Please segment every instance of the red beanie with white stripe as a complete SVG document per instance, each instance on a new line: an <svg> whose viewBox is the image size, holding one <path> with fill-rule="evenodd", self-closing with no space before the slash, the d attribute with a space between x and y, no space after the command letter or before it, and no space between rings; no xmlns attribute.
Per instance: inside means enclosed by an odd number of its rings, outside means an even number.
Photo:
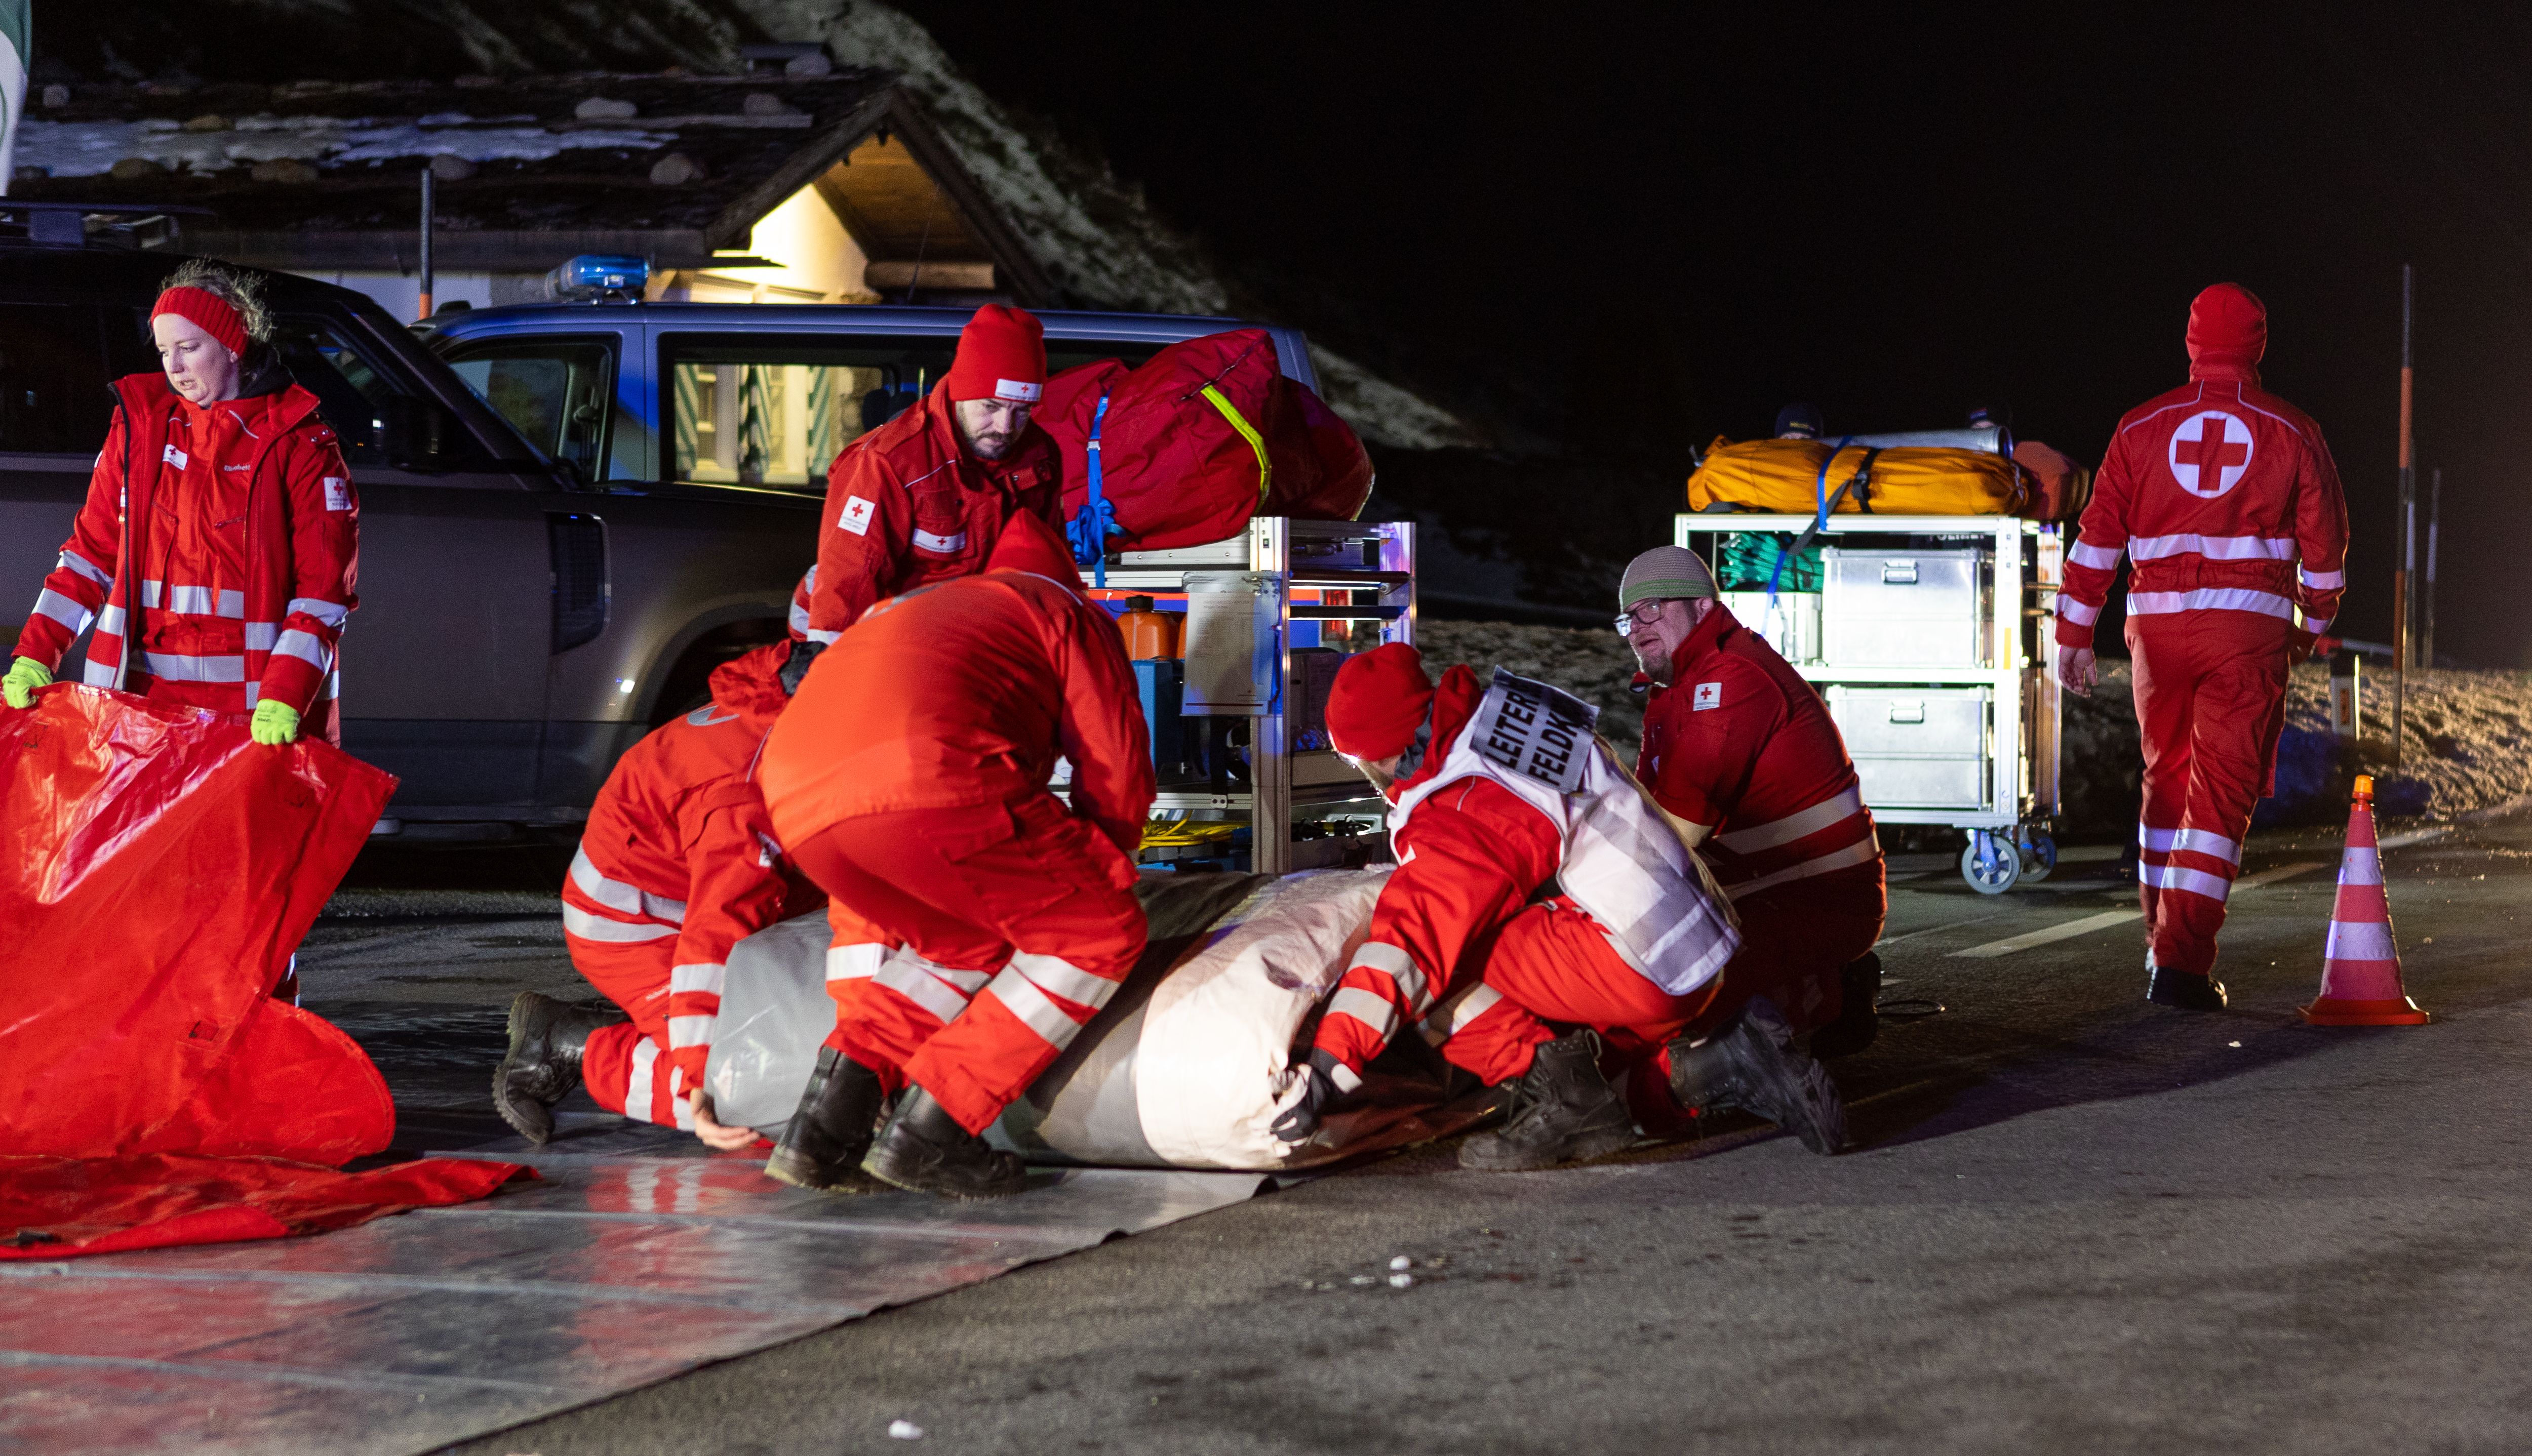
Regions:
<svg viewBox="0 0 2532 1456"><path fill-rule="evenodd" d="M951 402L985 398L1019 404L1036 404L1048 374L1042 322L1026 311L998 304L980 308L962 330L952 365L944 382Z"/></svg>

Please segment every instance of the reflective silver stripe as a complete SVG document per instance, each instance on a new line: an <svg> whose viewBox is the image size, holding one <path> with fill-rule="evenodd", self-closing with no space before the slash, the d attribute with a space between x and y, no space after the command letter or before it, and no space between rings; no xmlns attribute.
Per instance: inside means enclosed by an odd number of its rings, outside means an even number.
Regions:
<svg viewBox="0 0 2532 1456"><path fill-rule="evenodd" d="M162 583L157 581L145 580L141 583L144 607L155 608L161 604Z"/></svg>
<svg viewBox="0 0 2532 1456"><path fill-rule="evenodd" d="M40 591L35 609L37 613L64 625L74 636L85 631L93 619L93 613L77 601L49 588Z"/></svg>
<svg viewBox="0 0 2532 1456"><path fill-rule="evenodd" d="M836 632L818 630L808 630L805 635L808 641L825 645L832 645L841 635Z"/></svg>
<svg viewBox="0 0 2532 1456"><path fill-rule="evenodd" d="M2140 562L2193 553L2212 560L2292 560L2298 547L2295 539L2241 535L2227 536L2185 533L2168 535L2132 537L2126 546L2131 557Z"/></svg>
<svg viewBox="0 0 2532 1456"><path fill-rule="evenodd" d="M1066 1047L1080 1030L1080 1024L1075 1022L1014 965L994 978L982 993L994 998L1040 1038L1059 1051Z"/></svg>
<svg viewBox="0 0 2532 1456"><path fill-rule="evenodd" d="M100 634L118 637L124 635L126 619L125 609L121 605L107 604L101 608L97 621L97 629Z"/></svg>
<svg viewBox="0 0 2532 1456"><path fill-rule="evenodd" d="M279 632L279 625L274 623L249 622L244 625L244 644L248 650L259 650L269 652L275 644Z"/></svg>
<svg viewBox="0 0 2532 1456"><path fill-rule="evenodd" d="M1360 1087L1363 1080L1359 1074L1342 1063L1337 1063L1328 1073L1331 1081L1340 1092L1349 1093Z"/></svg>
<svg viewBox="0 0 2532 1456"><path fill-rule="evenodd" d="M2287 598L2273 593L2244 588L2200 588L2186 591L2155 592L2130 592L2127 609L2131 616L2173 613L2196 610L2236 610L2291 619L2293 605Z"/></svg>
<svg viewBox="0 0 2532 1456"><path fill-rule="evenodd" d="M83 682L88 686L111 688L114 684L115 668L111 665L91 659L86 662L84 669Z"/></svg>
<svg viewBox="0 0 2532 1456"><path fill-rule="evenodd" d="M1410 1008L1410 1014L1420 1015L1430 1002L1429 987L1424 977L1406 950L1391 943L1367 940L1352 958L1348 970L1357 967L1367 968L1389 976Z"/></svg>
<svg viewBox="0 0 2532 1456"><path fill-rule="evenodd" d="M2396 953L2388 924L2377 922L2341 922L2333 920L2330 924L2326 938L2325 961L2396 961Z"/></svg>
<svg viewBox="0 0 2532 1456"><path fill-rule="evenodd" d="M908 949L900 949L894 958L947 982L966 995L972 996L994 978L996 972L958 970L943 966Z"/></svg>
<svg viewBox="0 0 2532 1456"><path fill-rule="evenodd" d="M158 607L163 601L177 614L243 619L246 601L242 591L180 585L162 589L160 583L144 582L144 605Z"/></svg>
<svg viewBox="0 0 2532 1456"><path fill-rule="evenodd" d="M892 960L875 975L875 984L898 992L946 1024L956 1019L967 1007L967 998L950 985L919 968L902 960Z"/></svg>
<svg viewBox="0 0 2532 1456"><path fill-rule="evenodd" d="M795 602L789 609L787 621L789 630L794 633L805 635L808 631L810 616L806 607Z"/></svg>
<svg viewBox="0 0 2532 1456"><path fill-rule="evenodd" d="M2140 882L2154 888L2194 893L2221 902L2228 898L2231 881L2225 877L2198 870L2163 865L2141 863L2138 870Z"/></svg>
<svg viewBox="0 0 2532 1456"><path fill-rule="evenodd" d="M670 1071L670 1087L671 1114L676 1128L683 1131L693 1131L694 1111L685 1094L683 1067L672 1063Z"/></svg>
<svg viewBox="0 0 2532 1456"><path fill-rule="evenodd" d="M112 575L75 551L63 550L58 557L58 566L67 568L100 586L110 589L113 584Z"/></svg>
<svg viewBox="0 0 2532 1456"><path fill-rule="evenodd" d="M2100 546L2080 541L2069 549L2068 560L2074 564L2097 570L2114 570L2122 554L2120 548Z"/></svg>
<svg viewBox="0 0 2532 1456"><path fill-rule="evenodd" d="M672 967L669 986L670 994L704 993L717 996L722 993L725 976L725 964L698 963Z"/></svg>
<svg viewBox="0 0 2532 1456"><path fill-rule="evenodd" d="M1868 836L1856 843L1759 877L1724 887L1727 897L1735 901L1777 885L1829 872L1875 860L1880 853L1875 836Z"/></svg>
<svg viewBox="0 0 2532 1456"><path fill-rule="evenodd" d="M826 980L830 981L873 978L880 972L889 948L881 943L865 942L855 944L831 946L828 950L826 964Z"/></svg>
<svg viewBox="0 0 2532 1456"><path fill-rule="evenodd" d="M282 633L271 650L274 654L294 656L308 662L321 672L329 666L330 654L322 642L312 634L301 630L293 629Z"/></svg>
<svg viewBox="0 0 2532 1456"><path fill-rule="evenodd" d="M2345 587L2346 579L2344 571L2317 572L2305 567L2298 567L2299 580L2304 587L2314 589L2339 589Z"/></svg>
<svg viewBox="0 0 2532 1456"><path fill-rule="evenodd" d="M912 543L919 548L937 553L948 554L963 549L967 542L967 534L964 531L947 535L937 534L917 529L912 533Z"/></svg>
<svg viewBox="0 0 2532 1456"><path fill-rule="evenodd" d="M2239 844L2210 831L2186 828L2174 830L2158 829L2140 823L2140 845L2145 851L2155 853L2191 852L2209 855L2238 865L2241 851Z"/></svg>
<svg viewBox="0 0 2532 1456"><path fill-rule="evenodd" d="M144 651L144 669L153 676L168 681L243 684L245 668L243 655L213 655L200 656Z"/></svg>
<svg viewBox="0 0 2532 1456"><path fill-rule="evenodd" d="M2100 610L2099 606L2089 605L2061 594L2057 603L2057 611L2064 620L2079 626L2091 626L2097 621Z"/></svg>
<svg viewBox="0 0 2532 1456"><path fill-rule="evenodd" d="M1014 953L1010 966L1045 991L1095 1010L1105 1005L1118 988L1119 982L1096 976L1058 957L1024 952Z"/></svg>
<svg viewBox="0 0 2532 1456"><path fill-rule="evenodd" d="M2371 847L2351 847L2344 850L2338 881L2341 885L2380 885L2384 882L2378 849Z"/></svg>
<svg viewBox="0 0 2532 1456"><path fill-rule="evenodd" d="M2307 618L2303 625L2305 630L2317 637L2325 634L2330 626L2332 619L2327 618Z"/></svg>
<svg viewBox="0 0 2532 1456"><path fill-rule="evenodd" d="M566 902L562 908L562 919L566 932L591 941L612 943L639 943L674 936L679 933L674 925L624 923L605 919Z"/></svg>
<svg viewBox="0 0 2532 1456"><path fill-rule="evenodd" d="M1841 793L1791 815L1717 836L1717 843L1738 854L1748 854L1788 844L1827 828L1862 812L1864 807L1859 786L1850 786Z"/></svg>
<svg viewBox="0 0 2532 1456"><path fill-rule="evenodd" d="M668 1042L672 1049L709 1044L715 1017L710 1015L673 1016L667 1019Z"/></svg>
<svg viewBox="0 0 2532 1456"><path fill-rule="evenodd" d="M655 1068L660 1052L658 1045L646 1036L635 1041L631 1058L631 1074L625 1098L624 1115L645 1122L653 1121Z"/></svg>
<svg viewBox="0 0 2532 1456"><path fill-rule="evenodd" d="M1438 1045L1502 1000L1501 993L1479 981L1465 991L1446 999L1440 1007L1420 1024L1421 1035L1428 1043Z"/></svg>
<svg viewBox="0 0 2532 1456"><path fill-rule="evenodd" d="M1394 1005L1376 994L1356 987L1346 987L1338 990L1329 1002L1328 1015L1347 1015L1374 1031L1384 1041L1393 1035L1398 1025L1398 1014Z"/></svg>
<svg viewBox="0 0 2532 1456"><path fill-rule="evenodd" d="M570 871L571 880L595 902L608 909L631 915L638 915L681 924L687 908L684 902L652 895L633 885L604 876L583 848L576 851Z"/></svg>
<svg viewBox="0 0 2532 1456"><path fill-rule="evenodd" d="M286 614L304 614L315 618L329 628L339 628L347 618L349 609L337 603L318 598L291 598L285 609Z"/></svg>

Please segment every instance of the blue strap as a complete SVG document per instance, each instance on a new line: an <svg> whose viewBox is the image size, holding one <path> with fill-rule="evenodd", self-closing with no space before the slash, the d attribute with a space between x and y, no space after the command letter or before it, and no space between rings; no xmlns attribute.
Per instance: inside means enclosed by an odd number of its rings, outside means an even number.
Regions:
<svg viewBox="0 0 2532 1456"><path fill-rule="evenodd" d="M1824 460L1815 478L1816 515L1813 525L1796 543L1790 546L1780 539L1777 543L1779 554L1768 584L1768 611L1775 609L1781 579L1794 553L1806 547L1811 540L1823 531L1830 512L1830 501L1825 488L1826 476L1837 456L1852 443L1853 436L1843 437Z"/></svg>
<svg viewBox="0 0 2532 1456"><path fill-rule="evenodd" d="M1066 532L1077 564L1093 566L1095 587L1105 588L1106 537L1119 532L1114 506L1104 498L1101 435L1110 401L1104 391L1097 405L1086 447L1088 494L1082 510L1067 524Z"/></svg>

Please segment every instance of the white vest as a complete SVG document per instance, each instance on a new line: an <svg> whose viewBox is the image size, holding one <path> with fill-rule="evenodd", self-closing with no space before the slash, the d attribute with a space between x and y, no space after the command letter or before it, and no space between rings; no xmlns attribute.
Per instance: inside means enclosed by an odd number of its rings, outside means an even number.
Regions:
<svg viewBox="0 0 2532 1456"><path fill-rule="evenodd" d="M1417 805L1435 791L1466 778L1484 777L1510 790L1548 818L1560 835L1561 859L1557 878L1563 891L1606 927L1610 945L1628 965L1672 995L1684 995L1719 974L1742 940L1727 900L1655 804L1595 734L1597 708L1546 684L1521 678L1499 669L1470 723L1448 747L1438 772L1401 797L1388 819L1393 842Z"/></svg>

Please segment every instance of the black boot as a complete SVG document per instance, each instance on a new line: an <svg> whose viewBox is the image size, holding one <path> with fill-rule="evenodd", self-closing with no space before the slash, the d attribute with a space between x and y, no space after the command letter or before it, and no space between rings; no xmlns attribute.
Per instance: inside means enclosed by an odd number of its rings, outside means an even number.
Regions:
<svg viewBox="0 0 2532 1456"><path fill-rule="evenodd" d="M858 1167L871 1143L886 1092L878 1073L831 1047L822 1048L800 1102L764 1168L769 1177L791 1186L820 1190L839 1189L859 1184Z"/></svg>
<svg viewBox="0 0 2532 1456"><path fill-rule="evenodd" d="M1635 1124L1621 1097L1597 1067L1601 1039L1586 1028L1535 1047L1531 1067L1521 1079L1504 1085L1512 1098L1510 1121L1501 1129L1465 1140L1458 1154L1461 1166L1476 1170L1509 1171L1542 1168L1573 1160L1599 1157L1636 1142Z"/></svg>
<svg viewBox="0 0 2532 1456"><path fill-rule="evenodd" d="M2152 1003L2194 1011L2220 1011L2227 1008L2227 996L2224 986L2206 975L2195 975L2161 968L2149 961L2150 982L2146 998Z"/></svg>
<svg viewBox="0 0 2532 1456"><path fill-rule="evenodd" d="M863 1164L865 1171L895 1187L960 1199L990 1199L1021 1192L1026 1184L1025 1166L1017 1155L993 1149L982 1138L965 1130L926 1090L909 1086L895 1115Z"/></svg>
<svg viewBox="0 0 2532 1456"><path fill-rule="evenodd" d="M522 992L514 999L508 1014L508 1050L495 1072L493 1090L496 1109L507 1124L536 1145L547 1144L553 1132L552 1108L580 1084L582 1055L588 1036L597 1029L629 1020L613 1008L586 1008L534 992Z"/></svg>
<svg viewBox="0 0 2532 1456"><path fill-rule="evenodd" d="M1870 1046L1878 1034L1877 1000L1880 983L1880 963L1877 953L1870 952L1840 971L1842 996L1841 1011L1836 1019L1813 1032L1810 1048L1813 1058L1823 1060L1858 1053Z"/></svg>
<svg viewBox="0 0 2532 1456"><path fill-rule="evenodd" d="M1669 1044L1672 1090L1683 1106L1698 1112L1736 1110L1748 1112L1796 1134L1810 1150L1824 1155L1836 1153L1847 1140L1844 1104L1825 1067L1795 1048L1790 1028L1777 1008L1764 997L1753 996L1731 1027L1694 1047L1684 1037Z"/></svg>

